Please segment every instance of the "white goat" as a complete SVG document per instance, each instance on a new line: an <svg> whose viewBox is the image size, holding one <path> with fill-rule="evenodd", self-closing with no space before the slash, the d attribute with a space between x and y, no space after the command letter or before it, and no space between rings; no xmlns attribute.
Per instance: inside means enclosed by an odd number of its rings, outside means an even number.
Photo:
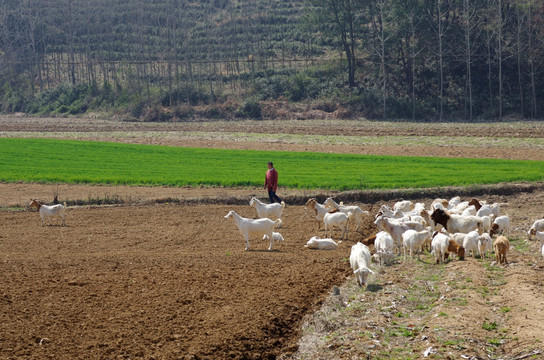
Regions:
<svg viewBox="0 0 544 360"><path fill-rule="evenodd" d="M395 211L399 210L403 212L407 212L412 211L415 207L414 203L412 201L406 200L402 200L397 202L396 202L393 207L394 212Z"/></svg>
<svg viewBox="0 0 544 360"><path fill-rule="evenodd" d="M420 260L420 255L419 255L422 250L424 243L430 239L431 239L431 232L428 230L416 231L411 229L406 231L402 234L404 253L404 260L406 260L406 254L408 249L413 260L414 256L414 251L417 255L418 260Z"/></svg>
<svg viewBox="0 0 544 360"><path fill-rule="evenodd" d="M353 205L347 206L349 205L343 205L337 203L330 197L325 200L324 205L328 208L332 210L336 209L345 214L352 213L352 217L356 220L357 224L356 230L359 230L361 221L363 215L367 215L370 213L367 211L363 211L359 206Z"/></svg>
<svg viewBox="0 0 544 360"><path fill-rule="evenodd" d="M353 271L357 278L357 282L359 286L366 287L368 275L375 273L369 268L371 264L371 257L369 249L367 246L359 242L352 246L350 256L350 264Z"/></svg>
<svg viewBox="0 0 544 360"><path fill-rule="evenodd" d="M483 221L479 218L475 216L463 216L449 213L440 209L436 209L431 215L431 219L433 220L434 224L439 224L443 226L449 233L457 233L455 232L467 233L473 230L477 230L481 234L483 231Z"/></svg>
<svg viewBox="0 0 544 360"><path fill-rule="evenodd" d="M466 256L468 254L468 252L472 252L472 256L475 257L475 255L479 248L478 245L478 239L480 235L477 231L473 230L466 234L462 246L464 247Z"/></svg>
<svg viewBox="0 0 544 360"><path fill-rule="evenodd" d="M32 198L28 208L34 207L38 210L41 218L41 226L44 226L44 221L47 217L48 224L51 225L51 217L57 217L61 218L62 222L62 226L65 226L66 203L62 204L50 205L52 206L42 204L42 203Z"/></svg>
<svg viewBox="0 0 544 360"><path fill-rule="evenodd" d="M481 258L485 258L487 252L491 252L493 248L493 241L491 237L488 233L484 233L478 237L478 247L480 255Z"/></svg>
<svg viewBox="0 0 544 360"><path fill-rule="evenodd" d="M433 200L430 207L431 209L431 213L435 210L439 208L445 211L447 210L449 202L448 201L448 200L442 198L438 198L434 200Z"/></svg>
<svg viewBox="0 0 544 360"><path fill-rule="evenodd" d="M450 234L450 236L458 245L459 246L463 246L463 244L465 237L468 234L464 233L457 232L457 233Z"/></svg>
<svg viewBox="0 0 544 360"><path fill-rule="evenodd" d="M394 256L394 243L393 239L390 234L385 231L379 231L376 235L374 242L375 254L381 267L386 263L390 263Z"/></svg>
<svg viewBox="0 0 544 360"><path fill-rule="evenodd" d="M277 232L273 232L272 235L272 240L275 242L283 242L284 240L283 236L279 233ZM267 234L263 235L263 240L269 240L269 238Z"/></svg>
<svg viewBox="0 0 544 360"><path fill-rule="evenodd" d="M311 237L304 247L306 247L310 249L325 250L335 250L340 242L342 241L337 242L339 243L334 242L334 240L330 238L323 238L323 239L316 236Z"/></svg>
<svg viewBox="0 0 544 360"><path fill-rule="evenodd" d="M464 247L460 246L448 235L441 232L438 232L434 234L431 245L432 249L432 254L436 257L436 262L441 264L445 262L451 252L455 253L459 256L459 260L464 258Z"/></svg>
<svg viewBox="0 0 544 360"><path fill-rule="evenodd" d="M536 231L544 231L544 219L539 219L537 220L536 220L527 232L528 237L529 241L536 233Z"/></svg>
<svg viewBox="0 0 544 360"><path fill-rule="evenodd" d="M385 231L390 234L394 241L395 245L398 249L398 254L400 255L403 242L402 235L406 230L413 229L419 231L423 230L423 226L419 223L415 222L406 222L402 223L389 218L383 216L379 216L374 223L380 231ZM417 229L410 226L413 225L418 228Z"/></svg>
<svg viewBox="0 0 544 360"><path fill-rule="evenodd" d="M246 245L245 250L249 250L249 235L256 235L258 236L265 235L270 239L270 245L268 250L271 251L273 247L273 240L274 242L273 232L274 228L281 224L281 219L273 220L267 218L257 219L250 219L242 217L235 212L231 210L225 217L226 218L233 217L234 220L239 229L240 233L244 236Z"/></svg>
<svg viewBox="0 0 544 360"><path fill-rule="evenodd" d="M481 221L482 219L482 233L487 233L491 230L492 224L492 216L494 215L485 215L480 217Z"/></svg>
<svg viewBox="0 0 544 360"><path fill-rule="evenodd" d="M257 211L259 218L281 219L282 213L285 206L285 202L282 201L280 205L279 203L266 204L254 197L250 200L249 205L255 207ZM278 227L281 227L281 222L280 224Z"/></svg>
<svg viewBox="0 0 544 360"><path fill-rule="evenodd" d="M476 207L474 205L470 205L462 211L461 215L466 216L475 216L477 213Z"/></svg>
<svg viewBox="0 0 544 360"><path fill-rule="evenodd" d="M346 241L348 238L348 220L352 217L352 213L346 214L337 210L335 210L326 213L323 220L325 229L325 236L327 236L327 230L330 229L330 238L332 238L332 231L334 227L338 228L342 230L342 234L341 239L343 239L346 234Z"/></svg>
<svg viewBox="0 0 544 360"><path fill-rule="evenodd" d="M491 204L485 204L477 211L476 216L481 216L479 217L494 215L492 216L496 217L500 215L500 207L499 203L495 203Z"/></svg>
<svg viewBox="0 0 544 360"><path fill-rule="evenodd" d="M319 204L315 198L311 198L306 202L305 207L305 208L309 208L313 210L314 212L315 217L318 222L318 231L320 228L321 222L323 222L324 216L329 210L325 205Z"/></svg>
<svg viewBox="0 0 544 360"><path fill-rule="evenodd" d="M504 233L509 233L510 225L509 216L507 215L503 215L494 219L493 223L489 232L490 236L496 235L494 234L500 235Z"/></svg>

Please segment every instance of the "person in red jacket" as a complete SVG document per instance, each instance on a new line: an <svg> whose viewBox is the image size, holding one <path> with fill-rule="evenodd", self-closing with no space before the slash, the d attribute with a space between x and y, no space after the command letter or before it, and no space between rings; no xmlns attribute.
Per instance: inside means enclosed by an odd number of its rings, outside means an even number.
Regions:
<svg viewBox="0 0 544 360"><path fill-rule="evenodd" d="M276 195L278 180L278 174L274 167L272 162L268 162L268 171L266 172L265 183L264 187L269 190L268 191L269 196L270 200L270 203L274 203L276 200L279 204L283 200Z"/></svg>

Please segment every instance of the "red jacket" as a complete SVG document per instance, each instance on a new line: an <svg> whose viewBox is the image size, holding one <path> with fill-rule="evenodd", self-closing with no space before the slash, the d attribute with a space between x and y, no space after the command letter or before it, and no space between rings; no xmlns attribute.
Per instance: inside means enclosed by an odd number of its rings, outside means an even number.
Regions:
<svg viewBox="0 0 544 360"><path fill-rule="evenodd" d="M277 189L278 177L278 173L273 167L266 172L265 182L265 186L269 189L267 190L271 190L275 192Z"/></svg>

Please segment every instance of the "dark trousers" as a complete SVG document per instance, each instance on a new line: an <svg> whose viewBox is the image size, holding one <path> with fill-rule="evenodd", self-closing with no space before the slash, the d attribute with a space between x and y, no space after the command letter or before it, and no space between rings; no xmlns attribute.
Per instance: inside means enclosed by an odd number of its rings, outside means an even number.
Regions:
<svg viewBox="0 0 544 360"><path fill-rule="evenodd" d="M270 203L274 203L276 200L279 203L283 202L282 201L282 199L278 197L274 191L269 189L268 191L270 202Z"/></svg>

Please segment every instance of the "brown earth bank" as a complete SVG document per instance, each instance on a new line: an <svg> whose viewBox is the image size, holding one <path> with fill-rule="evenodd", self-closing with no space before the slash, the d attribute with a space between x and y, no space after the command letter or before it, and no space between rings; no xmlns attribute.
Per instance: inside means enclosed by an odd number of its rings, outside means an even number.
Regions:
<svg viewBox="0 0 544 360"><path fill-rule="evenodd" d="M280 151L299 151L408 156L425 156L535 160L544 160L544 149L540 146L527 146L489 147L472 144L465 146L451 144L444 140L442 146L427 146L417 143L417 137L454 137L521 138L544 138L544 127L541 122L467 123L418 123L380 122L364 120L338 120L258 121L227 121L172 123L147 123L85 118L29 118L22 116L1 116L0 121L0 133L4 136L17 136L26 132L39 133L44 137L62 138L175 146ZM377 137L390 136L415 137L414 145L389 145L386 140L379 144L365 144L361 145L337 144L333 145L312 143L304 144L291 143L281 137L282 134L305 135L315 135L368 136ZM257 142L245 139L239 140L223 140L215 138L208 138L204 133L220 134L225 133L254 133L275 135L273 140ZM147 132L156 132L165 136L142 136Z"/></svg>

